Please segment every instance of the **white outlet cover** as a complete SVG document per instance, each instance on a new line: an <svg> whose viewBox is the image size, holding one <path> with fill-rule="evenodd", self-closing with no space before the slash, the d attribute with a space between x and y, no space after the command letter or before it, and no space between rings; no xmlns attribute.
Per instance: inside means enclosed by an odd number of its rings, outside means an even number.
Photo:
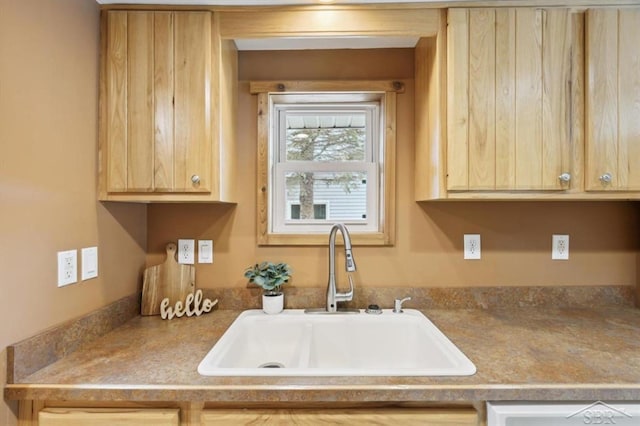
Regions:
<svg viewBox="0 0 640 426"><path fill-rule="evenodd" d="M194 264L195 252L195 239L178 239L178 263L183 264Z"/></svg>
<svg viewBox="0 0 640 426"><path fill-rule="evenodd" d="M90 247L88 248L82 248L81 253L81 280L86 280L98 277L98 247Z"/></svg>
<svg viewBox="0 0 640 426"><path fill-rule="evenodd" d="M464 260L477 260L481 259L481 239L480 234L464 234Z"/></svg>
<svg viewBox="0 0 640 426"><path fill-rule="evenodd" d="M77 250L70 250L66 251L57 252L58 274L58 287L69 285L77 282Z"/></svg>
<svg viewBox="0 0 640 426"><path fill-rule="evenodd" d="M553 234L552 237L552 260L569 260L569 235L565 235Z"/></svg>
<svg viewBox="0 0 640 426"><path fill-rule="evenodd" d="M207 263L209 264L213 263L213 240L198 240L198 263Z"/></svg>

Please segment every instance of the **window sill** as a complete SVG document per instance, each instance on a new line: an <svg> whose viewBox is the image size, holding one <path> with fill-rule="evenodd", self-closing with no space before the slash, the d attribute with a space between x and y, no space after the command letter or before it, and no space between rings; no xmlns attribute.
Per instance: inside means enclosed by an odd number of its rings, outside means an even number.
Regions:
<svg viewBox="0 0 640 426"><path fill-rule="evenodd" d="M326 246L328 243L328 234L261 234L258 243L261 246ZM395 242L392 233L350 233L352 246L393 246Z"/></svg>

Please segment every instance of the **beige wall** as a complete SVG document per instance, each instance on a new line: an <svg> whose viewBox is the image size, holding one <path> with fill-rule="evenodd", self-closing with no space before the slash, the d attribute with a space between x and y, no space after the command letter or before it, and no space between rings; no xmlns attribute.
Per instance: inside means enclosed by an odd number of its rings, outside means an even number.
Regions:
<svg viewBox="0 0 640 426"><path fill-rule="evenodd" d="M237 206L209 205L151 205L148 216L148 265L162 262L165 243L178 238L214 239L214 265L197 265L197 283L199 287L242 287L247 284L242 275L244 267L263 259L288 261L295 270L293 285L304 287L323 287L327 278L327 250L323 247L256 247L255 165L256 161L256 98L248 94L248 81L252 79L365 79L384 78L403 79L407 84L407 92L398 96L397 203L397 241L394 247L357 247L354 252L358 267L355 285L373 287L404 286L426 287L449 286L586 285L635 285L640 213L637 204L622 202L591 203L579 202L479 202L417 203L413 201L413 51L400 49L391 51L275 52L241 52L240 57L240 85L238 139L240 158L239 188L244 188ZM465 262L462 258L463 233L481 233L483 260ZM550 258L552 233L569 234L571 260L554 262Z"/></svg>
<svg viewBox="0 0 640 426"><path fill-rule="evenodd" d="M135 205L102 205L96 201L97 95L99 21L98 5L92 0L0 0L0 356L0 382L5 383L5 347L54 325L89 312L136 291L146 249L146 207ZM99 278L62 288L57 287L56 251L99 246ZM0 425L11 425L15 419L4 403L0 403Z"/></svg>

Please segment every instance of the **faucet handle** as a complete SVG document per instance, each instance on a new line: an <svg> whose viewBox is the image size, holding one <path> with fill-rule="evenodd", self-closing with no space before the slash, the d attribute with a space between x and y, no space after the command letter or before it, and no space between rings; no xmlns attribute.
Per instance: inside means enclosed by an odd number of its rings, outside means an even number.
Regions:
<svg viewBox="0 0 640 426"><path fill-rule="evenodd" d="M408 296L402 299L397 299L397 297L394 301L394 307L393 312L396 313L403 313L402 306L403 303L409 300L411 300L411 297Z"/></svg>

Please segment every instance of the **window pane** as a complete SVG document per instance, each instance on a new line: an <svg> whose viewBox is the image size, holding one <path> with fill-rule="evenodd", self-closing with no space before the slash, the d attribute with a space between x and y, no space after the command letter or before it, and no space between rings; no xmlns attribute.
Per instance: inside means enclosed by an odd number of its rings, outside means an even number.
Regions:
<svg viewBox="0 0 640 426"><path fill-rule="evenodd" d="M314 204L314 219L326 219L326 204Z"/></svg>
<svg viewBox="0 0 640 426"><path fill-rule="evenodd" d="M324 219L334 221L343 220L362 221L367 212L367 172L289 172L285 174L286 186L286 200L291 206L291 220L320 220ZM300 206L295 208L295 215L293 205Z"/></svg>
<svg viewBox="0 0 640 426"><path fill-rule="evenodd" d="M315 161L319 162L334 161L365 161L366 131L366 116L363 112L337 115L319 114L312 115L306 114L288 114L286 120L287 124L286 135L286 161Z"/></svg>
<svg viewBox="0 0 640 426"><path fill-rule="evenodd" d="M291 207L291 211L290 216L291 214L291 219L300 219L300 204L292 204Z"/></svg>

